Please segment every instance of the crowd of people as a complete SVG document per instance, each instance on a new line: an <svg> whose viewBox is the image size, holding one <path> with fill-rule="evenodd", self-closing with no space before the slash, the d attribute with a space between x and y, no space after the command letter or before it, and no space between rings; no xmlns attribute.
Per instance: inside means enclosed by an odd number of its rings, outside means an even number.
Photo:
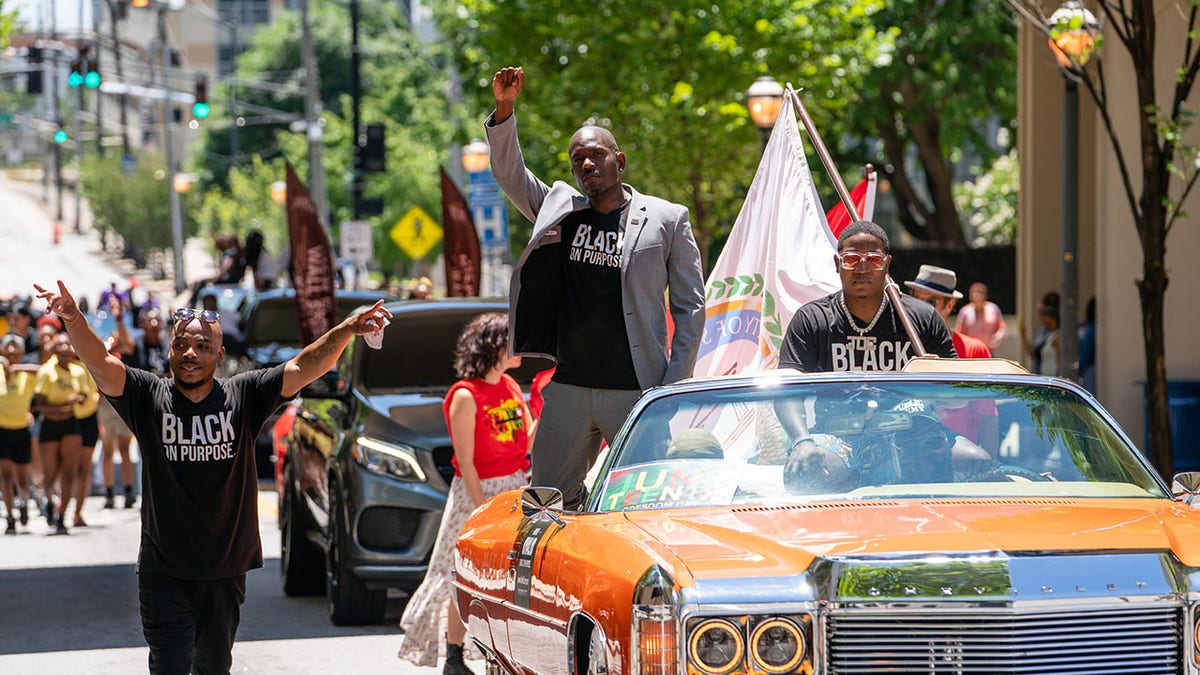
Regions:
<svg viewBox="0 0 1200 675"><path fill-rule="evenodd" d="M30 517L42 518L55 534L68 534L71 528L87 527L84 505L93 488L93 460L99 450L106 509L117 508L118 490L123 497L122 507L135 508L138 501L132 433L102 396L88 370L80 362L60 316L39 310L31 296L16 296L7 301L4 336L0 337L0 356L3 360L0 375L0 486L5 508L5 533L11 535L31 526ZM130 363L164 376L167 372L163 320L155 297L143 293L135 305L129 284L115 278L96 295L95 310L87 313L88 321L105 335L106 348ZM120 483L116 481L117 456L120 464Z"/></svg>

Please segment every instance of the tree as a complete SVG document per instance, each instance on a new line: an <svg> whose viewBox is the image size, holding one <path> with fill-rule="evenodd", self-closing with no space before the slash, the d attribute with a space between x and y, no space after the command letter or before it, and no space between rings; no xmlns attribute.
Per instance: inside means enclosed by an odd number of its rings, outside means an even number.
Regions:
<svg viewBox="0 0 1200 675"><path fill-rule="evenodd" d="M365 196L382 198L385 212L375 220L375 253L386 275L407 259L387 235L387 229L415 204L432 213L440 213L439 167L447 161L452 127L446 98L447 82L442 54L438 45L424 45L405 27L397 4L370 3L363 7L360 30L363 123L378 123L386 126L387 172L367 175ZM324 103L324 163L328 177L348 176L353 163L349 66L350 22L346 8L331 2L315 2L312 21L317 58L320 65L321 96ZM245 106L291 111L299 116L302 106L298 15L284 11L273 25L256 34L253 44L239 59L235 78L240 82L282 82L286 87L257 90L239 85L238 100ZM283 179L281 156L290 160L301 177L309 174L305 135L288 132L285 124L264 124L238 137L245 160L257 153L264 159L261 171L279 173L265 183ZM208 214L239 208L235 205L220 206L220 200L239 201L231 191L233 173L222 179L228 153L228 131L219 128L206 132L204 157L220 191L205 196L212 203ZM337 224L352 217L348 184L331 179L328 186L333 242L338 242Z"/></svg>
<svg viewBox="0 0 1200 675"><path fill-rule="evenodd" d="M170 222L168 191L174 188L165 177L164 162L160 156L143 155L130 173L122 171L121 158L114 156L87 155L83 161L81 176L83 193L89 203L96 226L103 232L112 231L122 238L136 260L148 252L168 250L173 247L171 228L164 225ZM190 223L185 223L185 235L194 230Z"/></svg>
<svg viewBox="0 0 1200 675"><path fill-rule="evenodd" d="M1184 140L1197 110L1187 105L1200 69L1200 8L1195 0L1173 2L1180 20L1167 23L1168 29L1182 31L1183 52L1169 55L1156 49L1160 3L1153 0L1099 0L1105 32L1115 38L1115 46L1096 50L1093 68L1086 68L1086 62L1074 61L1068 71L1092 97L1111 148L1142 251L1142 274L1136 281L1142 311L1150 460L1162 475L1169 478L1174 468L1166 378L1164 312L1168 275L1165 258L1167 236L1180 217L1185 215L1181 208L1200 176L1200 148ZM1052 26L1036 0L1006 0L1030 26L1054 39L1081 28L1079 21L1067 20ZM1113 91L1107 86L1104 52L1118 45L1127 54L1135 83L1134 91ZM1134 105L1137 124L1136 159L1131 160L1113 121L1116 107ZM1161 72L1174 72L1173 86L1159 86L1158 77ZM1174 69L1164 71L1174 61Z"/></svg>
<svg viewBox="0 0 1200 675"><path fill-rule="evenodd" d="M953 196L956 164L990 165L1001 152L994 137L996 127L1016 128L1016 24L1002 6L990 3L894 0L870 17L877 33L892 36L892 44L864 75L859 85L849 90L856 94L856 103L848 108L846 121L851 137L861 140L843 154L858 157L860 163L874 161L891 185L904 229L918 239L956 247L966 246L964 228ZM881 152L887 161L878 163L872 152Z"/></svg>
<svg viewBox="0 0 1200 675"><path fill-rule="evenodd" d="M464 76L464 93L474 112L492 109L490 77L502 66L523 65L528 83L517 108L527 163L543 179L569 178L566 148L573 131L587 122L612 128L629 161L624 177L640 190L688 205L704 259L711 259L708 249L732 224L759 159L759 133L750 120L744 104L744 90L759 76L769 74L803 88L804 102L820 125L845 112L851 90L891 39L876 32L868 17L885 5L881 0L732 0L716 3L704 0L598 0L585 11L569 0L466 0L433 5L440 32L452 43L458 69ZM482 134L477 116L467 137Z"/></svg>

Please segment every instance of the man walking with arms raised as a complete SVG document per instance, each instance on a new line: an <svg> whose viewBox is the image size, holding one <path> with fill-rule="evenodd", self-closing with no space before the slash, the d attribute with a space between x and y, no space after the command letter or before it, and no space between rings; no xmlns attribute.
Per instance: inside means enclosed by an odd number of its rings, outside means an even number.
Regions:
<svg viewBox="0 0 1200 675"><path fill-rule="evenodd" d="M219 316L215 312L190 309L176 310L169 354L171 380L127 365L111 354L81 314L74 298L60 280L56 292L35 286L49 308L61 318L80 359L93 376L99 388L138 438L143 458L142 534L138 562L140 610L145 638L150 648L150 673L228 673L245 590L245 573L263 564L257 514L257 480L254 458L255 438L269 414L332 367L353 336L375 331L390 314L379 302L338 324L287 362L276 367L240 373L225 380L213 377L224 352Z"/></svg>

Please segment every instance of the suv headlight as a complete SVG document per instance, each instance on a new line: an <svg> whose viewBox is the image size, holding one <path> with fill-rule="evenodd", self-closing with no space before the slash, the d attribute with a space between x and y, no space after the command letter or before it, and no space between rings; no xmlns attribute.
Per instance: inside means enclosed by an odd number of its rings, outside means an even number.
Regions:
<svg viewBox="0 0 1200 675"><path fill-rule="evenodd" d="M418 460L415 449L407 445L384 442L373 438L360 436L356 439L351 451L355 461L370 472L404 481L425 482L426 476Z"/></svg>

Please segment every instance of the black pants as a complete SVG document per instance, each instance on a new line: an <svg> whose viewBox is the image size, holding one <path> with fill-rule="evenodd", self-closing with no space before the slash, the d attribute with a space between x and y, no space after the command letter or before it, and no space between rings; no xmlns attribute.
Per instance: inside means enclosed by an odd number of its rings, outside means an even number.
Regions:
<svg viewBox="0 0 1200 675"><path fill-rule="evenodd" d="M189 675L229 674L232 662L231 652L240 619L240 607L245 597L245 575L212 581L193 581L155 574L141 573L139 577L139 603L144 636L149 646L149 672L156 675Z"/></svg>

